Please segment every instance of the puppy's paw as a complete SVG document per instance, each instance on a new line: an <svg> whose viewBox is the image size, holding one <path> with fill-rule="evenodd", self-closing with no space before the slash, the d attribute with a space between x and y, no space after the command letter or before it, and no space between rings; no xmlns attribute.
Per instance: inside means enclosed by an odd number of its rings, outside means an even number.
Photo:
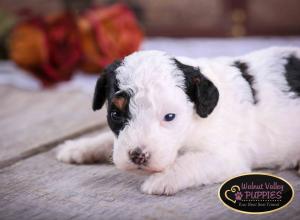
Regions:
<svg viewBox="0 0 300 220"><path fill-rule="evenodd" d="M70 140L72 141L67 141L63 144L59 146L58 151L56 157L59 161L67 163L73 163L77 164L90 163L95 162L95 158L93 156L83 144L82 141L74 141Z"/></svg>
<svg viewBox="0 0 300 220"><path fill-rule="evenodd" d="M164 195L173 195L178 191L177 182L175 178L168 174L162 173L159 173L151 175L143 184L142 183L141 190L142 192L147 194Z"/></svg>

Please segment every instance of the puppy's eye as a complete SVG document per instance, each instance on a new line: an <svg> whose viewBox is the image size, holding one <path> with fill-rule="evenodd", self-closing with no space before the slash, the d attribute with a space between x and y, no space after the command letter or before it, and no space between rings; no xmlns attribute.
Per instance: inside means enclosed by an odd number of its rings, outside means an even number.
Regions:
<svg viewBox="0 0 300 220"><path fill-rule="evenodd" d="M110 116L113 121L118 122L122 121L122 117L120 113L116 111L111 111Z"/></svg>
<svg viewBox="0 0 300 220"><path fill-rule="evenodd" d="M164 118L165 121L170 121L174 120L176 115L173 113L169 113L165 115Z"/></svg>

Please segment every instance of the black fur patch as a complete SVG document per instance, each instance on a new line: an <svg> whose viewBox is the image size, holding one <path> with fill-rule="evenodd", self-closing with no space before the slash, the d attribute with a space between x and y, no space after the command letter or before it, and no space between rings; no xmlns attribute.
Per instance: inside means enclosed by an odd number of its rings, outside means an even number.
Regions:
<svg viewBox="0 0 300 220"><path fill-rule="evenodd" d="M116 79L116 74L115 70L122 65L122 61L118 60L115 61L115 62L110 65L106 68L105 68L103 72L97 81L95 88L94 94L93 103L92 107L94 111L101 109L107 99L119 90L118 85L118 83Z"/></svg>
<svg viewBox="0 0 300 220"><path fill-rule="evenodd" d="M130 111L129 113L129 108L130 96L128 92L124 91L119 91L111 97L109 98L108 102L107 121L109 126L116 136L118 136L120 132L126 125L131 118ZM112 100L117 97L120 98L120 97L125 99L126 100L125 105L121 108L120 108L113 103Z"/></svg>
<svg viewBox="0 0 300 220"><path fill-rule="evenodd" d="M239 61L235 61L233 65L233 66L237 67L240 71L242 75L242 77L246 80L250 87L252 94L253 100L253 104L257 104L258 102L257 97L257 93L253 86L254 81L254 77L248 73L248 65L246 63Z"/></svg>
<svg viewBox="0 0 300 220"><path fill-rule="evenodd" d="M129 107L129 103L130 95L124 91L120 91L116 77L116 69L122 65L122 61L118 60L112 64L107 67L101 75L96 84L93 101L93 110L95 111L101 109L104 104L106 100L108 101L107 116L108 125L117 136L122 129L123 129L130 118ZM112 101L117 97L121 97L126 99L126 105L121 109L116 106ZM112 117L112 112L114 112L114 117Z"/></svg>
<svg viewBox="0 0 300 220"><path fill-rule="evenodd" d="M218 90L213 83L209 80L201 73L199 68L196 68L192 66L186 65L182 63L175 59L174 60L176 66L184 73L185 81L186 93L191 101L194 102L196 111L200 117L205 118L213 111L217 104L219 99L219 94Z"/></svg>
<svg viewBox="0 0 300 220"><path fill-rule="evenodd" d="M300 59L296 57L293 55L292 55L287 58L287 63L285 66L285 76L288 83L290 87L290 91L295 92L298 98L300 95Z"/></svg>

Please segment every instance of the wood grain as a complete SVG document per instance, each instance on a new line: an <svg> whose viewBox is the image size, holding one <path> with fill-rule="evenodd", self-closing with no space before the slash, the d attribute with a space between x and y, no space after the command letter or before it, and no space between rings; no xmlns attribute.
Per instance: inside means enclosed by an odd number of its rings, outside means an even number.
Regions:
<svg viewBox="0 0 300 220"><path fill-rule="evenodd" d="M0 167L4 167L17 161L50 149L62 141L102 127L106 125L105 115L104 111L94 112L91 109L91 102L92 98L87 95L77 91L72 91L66 92L51 90L47 90L40 92L25 91L5 86L0 86L0 97L1 101L0 118L0 126L1 130L0 135Z"/></svg>
<svg viewBox="0 0 300 220"><path fill-rule="evenodd" d="M296 192L294 200L288 207L274 213L266 215L247 215L235 212L225 207L219 200L217 195L219 184L198 187L180 192L174 196L158 196L142 194L139 190L140 185L145 178L144 176L119 171L112 165L83 165L79 166L60 163L55 160L53 151L41 154L26 160L21 161L11 166L0 170L0 218L5 220L26 219L36 220L41 219L45 220L50 219L113 219L198 219L213 219L224 220L231 219L235 220L246 219L283 220L281 219L298 220L300 215L300 183L299 178L294 171L274 172L279 176L284 177L292 184Z"/></svg>

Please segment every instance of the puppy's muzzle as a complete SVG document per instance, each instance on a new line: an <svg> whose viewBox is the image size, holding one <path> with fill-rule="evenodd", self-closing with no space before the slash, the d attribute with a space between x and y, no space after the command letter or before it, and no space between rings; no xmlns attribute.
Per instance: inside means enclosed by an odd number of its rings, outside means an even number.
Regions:
<svg viewBox="0 0 300 220"><path fill-rule="evenodd" d="M143 152L141 148L137 147L134 149L129 151L129 157L132 162L137 165L146 165L146 164L150 157L150 154L147 152Z"/></svg>

